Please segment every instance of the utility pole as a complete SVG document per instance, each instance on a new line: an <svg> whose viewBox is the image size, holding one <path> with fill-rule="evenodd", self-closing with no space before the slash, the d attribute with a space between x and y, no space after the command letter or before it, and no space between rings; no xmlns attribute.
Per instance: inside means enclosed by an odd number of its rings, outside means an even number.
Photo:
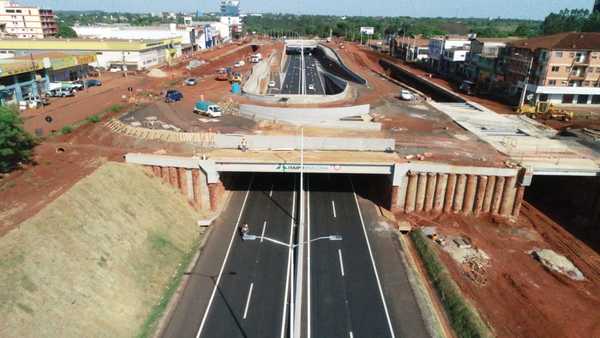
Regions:
<svg viewBox="0 0 600 338"><path fill-rule="evenodd" d="M533 66L534 56L533 57L532 55L530 60L529 65L523 86L519 104L519 110L522 111L522 108L524 104L527 90L530 77L530 74Z"/></svg>

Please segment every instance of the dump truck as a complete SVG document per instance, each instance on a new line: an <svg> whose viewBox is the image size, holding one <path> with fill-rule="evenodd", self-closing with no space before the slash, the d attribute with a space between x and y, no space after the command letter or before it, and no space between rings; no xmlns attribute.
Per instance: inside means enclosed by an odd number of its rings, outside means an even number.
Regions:
<svg viewBox="0 0 600 338"><path fill-rule="evenodd" d="M218 105L213 103L209 101L199 101L195 104L194 111L194 112L198 114L202 114L208 116L212 118L221 117L222 113L221 109Z"/></svg>

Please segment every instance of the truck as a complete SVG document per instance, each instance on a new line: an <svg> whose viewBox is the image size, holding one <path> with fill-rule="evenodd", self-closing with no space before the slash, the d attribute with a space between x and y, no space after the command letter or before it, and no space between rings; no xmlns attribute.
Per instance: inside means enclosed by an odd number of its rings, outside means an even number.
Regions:
<svg viewBox="0 0 600 338"><path fill-rule="evenodd" d="M228 74L229 74L231 70L226 68L222 68L217 71L217 73L216 80L220 81L224 81L228 80Z"/></svg>
<svg viewBox="0 0 600 338"><path fill-rule="evenodd" d="M217 105L211 102L207 101L198 101L195 105L194 109L194 113L201 114L208 116L212 118L221 117L222 113L221 108Z"/></svg>
<svg viewBox="0 0 600 338"><path fill-rule="evenodd" d="M256 53L250 57L250 62L253 63L258 63L262 60L262 56L261 53Z"/></svg>

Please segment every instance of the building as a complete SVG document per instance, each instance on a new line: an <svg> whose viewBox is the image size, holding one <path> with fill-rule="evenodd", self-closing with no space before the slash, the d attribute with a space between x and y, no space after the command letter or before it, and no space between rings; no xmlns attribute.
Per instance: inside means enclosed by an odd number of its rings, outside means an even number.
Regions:
<svg viewBox="0 0 600 338"><path fill-rule="evenodd" d="M432 70L444 75L458 74L462 72L470 47L471 42L469 38L462 36L444 36L440 37L434 37L430 39L428 49L430 60L430 65Z"/></svg>
<svg viewBox="0 0 600 338"><path fill-rule="evenodd" d="M0 1L0 28L4 36L10 36L22 39L28 39L35 38L42 39L48 37L54 37L58 32L58 28L54 14L51 10L40 9L37 7L21 5L7 1Z"/></svg>
<svg viewBox="0 0 600 338"><path fill-rule="evenodd" d="M509 88L509 94L517 98L521 92L528 77L527 85L526 102L532 104L543 102L558 105L600 105L600 33L586 33L570 32L516 41L507 45L507 54L505 58L505 80Z"/></svg>
<svg viewBox="0 0 600 338"><path fill-rule="evenodd" d="M39 96L47 90L49 82L76 80L87 76L88 66L96 61L96 57L95 53L83 53L71 54L52 52L54 53L34 53L14 58L0 60L0 104L5 105L18 104L30 97Z"/></svg>
<svg viewBox="0 0 600 338"><path fill-rule="evenodd" d="M390 40L390 51L391 55L409 62L427 62L429 59L429 40L420 36L411 37L413 36L397 36Z"/></svg>
<svg viewBox="0 0 600 338"><path fill-rule="evenodd" d="M220 4L220 12L221 16L228 17L239 17L240 15L240 8L239 10L240 1L234 0L223 0Z"/></svg>
<svg viewBox="0 0 600 338"><path fill-rule="evenodd" d="M514 38L508 38L504 39L496 38L476 38L471 40L470 51L466 61L464 74L466 79L475 82L480 90L490 90L495 83L503 80L504 58L503 58L507 43L517 40Z"/></svg>
<svg viewBox="0 0 600 338"><path fill-rule="evenodd" d="M125 67L130 70L141 70L170 63L175 58L181 56L181 40L177 37L167 39L143 40L124 40L108 39L104 40L88 39L53 39L39 40L5 39L0 40L0 52L11 53L18 57L20 56L43 52L45 53L54 52L72 53L89 52L96 54L96 60L92 65L98 67L108 68L115 67Z"/></svg>

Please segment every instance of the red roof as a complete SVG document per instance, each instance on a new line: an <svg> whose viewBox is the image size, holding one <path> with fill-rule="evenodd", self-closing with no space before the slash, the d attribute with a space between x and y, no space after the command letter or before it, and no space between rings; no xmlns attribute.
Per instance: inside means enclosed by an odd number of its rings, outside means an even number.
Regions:
<svg viewBox="0 0 600 338"><path fill-rule="evenodd" d="M526 48L533 51L537 49L564 50L600 50L600 33L592 32L566 32L568 33L563 33L520 40L509 43L510 46L518 48Z"/></svg>

